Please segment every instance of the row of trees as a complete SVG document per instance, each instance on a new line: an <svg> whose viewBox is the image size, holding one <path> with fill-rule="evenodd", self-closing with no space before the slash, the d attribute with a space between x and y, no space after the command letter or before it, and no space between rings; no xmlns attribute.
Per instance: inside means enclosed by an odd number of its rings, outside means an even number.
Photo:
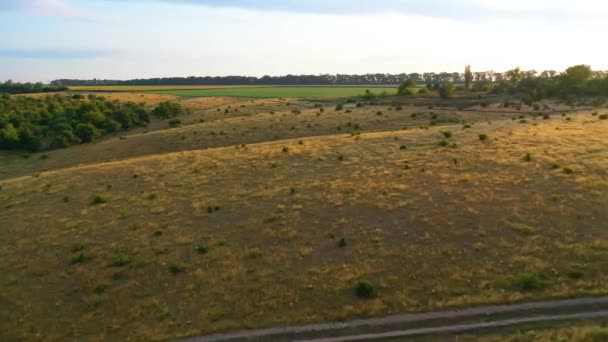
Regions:
<svg viewBox="0 0 608 342"><path fill-rule="evenodd" d="M465 92L504 94L520 96L525 103L530 103L547 98L560 98L572 101L581 96L593 96L608 97L608 73L594 72L589 65L579 65L571 67L561 73L534 73L523 71L519 68L505 72L499 81L483 80L476 80L470 66L466 65L464 75L464 85L455 87L453 82L435 83L427 83L424 93L426 93L426 89L438 91L441 98L450 98L458 88ZM399 94L412 95L419 93L416 81L410 79L402 82L398 89Z"/></svg>
<svg viewBox="0 0 608 342"><path fill-rule="evenodd" d="M11 79L3 83L0 83L0 93L18 94L31 93L56 92L64 91L68 89L68 88L59 82L55 82L50 85L46 85L40 82L36 83L14 83Z"/></svg>
<svg viewBox="0 0 608 342"><path fill-rule="evenodd" d="M431 72L427 73L376 74L356 75L339 74L335 75L326 74L322 75L294 75L253 77L237 76L215 77L182 77L138 79L124 81L114 80L85 80L65 79L54 81L54 83L70 86L105 85L395 85L400 84L407 80L411 80L425 84L464 83L468 80L472 84L482 82L500 83L509 77L509 72L500 73L492 71L478 72L473 72L469 69L468 73L449 72L435 73ZM519 71L524 75L530 77L554 77L560 74L556 71L550 70L539 73L533 70L531 71ZM605 76L606 72L594 72L595 76Z"/></svg>
<svg viewBox="0 0 608 342"><path fill-rule="evenodd" d="M56 95L43 98L20 97L3 94L0 97L0 150L21 150L36 151L49 148L60 148L92 141L106 134L127 130L140 126L146 126L150 121L151 114L161 117L168 117L178 115L184 111L180 104L163 104L151 112L142 104L131 102L108 101L104 97L75 95L71 97ZM169 107L169 114L165 113Z"/></svg>

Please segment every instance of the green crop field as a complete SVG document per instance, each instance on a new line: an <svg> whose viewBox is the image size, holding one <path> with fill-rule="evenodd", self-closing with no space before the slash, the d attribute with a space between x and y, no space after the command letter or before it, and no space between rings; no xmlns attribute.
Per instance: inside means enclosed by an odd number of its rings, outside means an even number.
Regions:
<svg viewBox="0 0 608 342"><path fill-rule="evenodd" d="M373 86L363 87L301 86L270 86L266 87L258 86L191 86L189 87L183 86L102 86L98 87L92 86L85 87L70 87L70 90L85 92L132 92L171 95L183 97L220 97L224 96L233 97L268 98L328 98L349 97L363 95L368 89L375 94L379 95L383 93L390 94L396 94L397 88L388 86L382 87Z"/></svg>
<svg viewBox="0 0 608 342"><path fill-rule="evenodd" d="M186 97L219 97L223 96L238 97L267 98L322 98L349 97L363 95L368 88L358 87L245 87L243 88L227 88L205 89L156 90L151 92L159 94L165 94ZM396 94L396 88L390 88L369 88L373 93L378 94L385 92L388 94Z"/></svg>

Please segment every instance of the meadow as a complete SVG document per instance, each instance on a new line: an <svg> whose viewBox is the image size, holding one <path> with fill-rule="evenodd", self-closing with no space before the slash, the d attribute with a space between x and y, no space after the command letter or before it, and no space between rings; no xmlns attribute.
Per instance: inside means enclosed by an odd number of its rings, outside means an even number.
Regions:
<svg viewBox="0 0 608 342"><path fill-rule="evenodd" d="M162 119L151 122L150 126L104 139L99 142L33 154L2 153L0 192L0 329L3 340L159 340L238 329L318 322L495 303L607 294L608 237L607 123L601 109L568 107L548 102L544 114L525 106L520 110L471 103L389 97L367 102L224 98L176 99L192 111L181 117L184 126L171 128ZM156 104L157 95L131 95ZM360 284L370 284L370 292L358 292Z"/></svg>

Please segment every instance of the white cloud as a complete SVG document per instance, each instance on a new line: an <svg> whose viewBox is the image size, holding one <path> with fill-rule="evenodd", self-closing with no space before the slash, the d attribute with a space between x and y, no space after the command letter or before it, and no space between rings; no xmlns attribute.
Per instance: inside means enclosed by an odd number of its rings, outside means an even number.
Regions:
<svg viewBox="0 0 608 342"><path fill-rule="evenodd" d="M608 12L608 3L602 0L579 0L575 1L569 0L466 0L469 4L493 10L509 12L541 12L545 10L555 10L564 12L568 14L594 14L598 15Z"/></svg>
<svg viewBox="0 0 608 342"><path fill-rule="evenodd" d="M68 0L2 0L0 3L0 10L7 10L22 11L39 15L54 16L58 16L78 18L82 19L85 18L85 13L74 5L70 4Z"/></svg>

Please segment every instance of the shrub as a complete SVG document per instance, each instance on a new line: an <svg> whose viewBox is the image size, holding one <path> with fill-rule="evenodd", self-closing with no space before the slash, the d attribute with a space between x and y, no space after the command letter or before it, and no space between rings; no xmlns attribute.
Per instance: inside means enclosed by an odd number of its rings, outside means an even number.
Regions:
<svg viewBox="0 0 608 342"><path fill-rule="evenodd" d="M182 125L182 121L178 118L170 118L172 119L168 120L168 123L170 127L178 127Z"/></svg>
<svg viewBox="0 0 608 342"><path fill-rule="evenodd" d="M175 117L185 112L185 110L180 104L175 102L166 101L160 103L152 112L153 116L163 119L167 119ZM229 111L226 109L226 113Z"/></svg>
<svg viewBox="0 0 608 342"><path fill-rule="evenodd" d="M248 257L254 259L259 257L262 256L262 252L260 248L250 248L252 249L248 249L246 253Z"/></svg>
<svg viewBox="0 0 608 342"><path fill-rule="evenodd" d="M368 281L364 280L360 280L357 284L355 288L355 293L357 297L366 299L367 298L372 298L376 296L377 294L375 289L373 285Z"/></svg>
<svg viewBox="0 0 608 342"><path fill-rule="evenodd" d="M176 275L183 272L185 269L185 267L184 266L177 263L171 263L168 267L169 272L174 275Z"/></svg>
<svg viewBox="0 0 608 342"><path fill-rule="evenodd" d="M107 203L107 200L103 197L100 195L94 195L91 202L92 205L95 205Z"/></svg>
<svg viewBox="0 0 608 342"><path fill-rule="evenodd" d="M109 266L114 267L121 267L131 263L132 260L130 256L124 253L119 252L112 254L111 260L109 264Z"/></svg>
<svg viewBox="0 0 608 342"><path fill-rule="evenodd" d="M406 150L407 148L407 146L405 145L401 145L400 148L400 150Z"/></svg>
<svg viewBox="0 0 608 342"><path fill-rule="evenodd" d="M88 260L93 259L84 253L84 251L79 251L71 256L70 260L71 264L83 263L87 261Z"/></svg>
<svg viewBox="0 0 608 342"><path fill-rule="evenodd" d="M522 160L526 162L530 162L532 161L532 157L530 153L526 153L522 159Z"/></svg>
<svg viewBox="0 0 608 342"><path fill-rule="evenodd" d="M487 141L488 139L488 135L486 134L480 134L479 136L479 140L482 141Z"/></svg>
<svg viewBox="0 0 608 342"><path fill-rule="evenodd" d="M444 132L442 132L443 136L447 139L452 138L453 135L452 132L448 131Z"/></svg>
<svg viewBox="0 0 608 342"><path fill-rule="evenodd" d="M437 145L441 147L445 147L449 146L449 142L445 140L443 140L437 143Z"/></svg>
<svg viewBox="0 0 608 342"><path fill-rule="evenodd" d="M336 111L340 111L344 109L344 105L342 104L338 104L335 109Z"/></svg>
<svg viewBox="0 0 608 342"><path fill-rule="evenodd" d="M515 287L520 291L524 292L538 290L543 289L546 285L542 276L538 273L526 273L519 276L515 281Z"/></svg>
<svg viewBox="0 0 608 342"><path fill-rule="evenodd" d="M441 98L446 99L451 98L453 95L454 91L454 87L452 83L446 83L442 85L441 85L439 89L439 94Z"/></svg>
<svg viewBox="0 0 608 342"><path fill-rule="evenodd" d="M599 120L608 120L608 114L603 114L598 116Z"/></svg>
<svg viewBox="0 0 608 342"><path fill-rule="evenodd" d="M347 245L345 238L341 238L338 243L338 245L341 249L342 248L346 247L346 243Z"/></svg>
<svg viewBox="0 0 608 342"><path fill-rule="evenodd" d="M568 175L573 174L573 170L569 168L565 168L564 167L563 172Z"/></svg>

